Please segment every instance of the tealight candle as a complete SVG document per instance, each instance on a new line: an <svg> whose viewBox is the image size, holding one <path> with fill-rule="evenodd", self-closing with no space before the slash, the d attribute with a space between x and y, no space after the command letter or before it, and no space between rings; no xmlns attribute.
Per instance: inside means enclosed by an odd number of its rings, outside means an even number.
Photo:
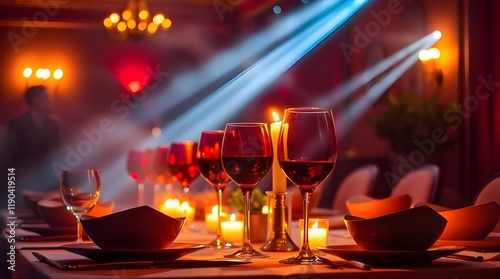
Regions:
<svg viewBox="0 0 500 279"><path fill-rule="evenodd" d="M206 208L206 211L210 210L212 212L205 214L205 220L208 233L209 232L217 233L218 227L218 205L216 205L211 208ZM221 214L222 219L228 215L224 212L224 207L222 207L223 212ZM226 210L227 212L227 207Z"/></svg>
<svg viewBox="0 0 500 279"><path fill-rule="evenodd" d="M167 199L162 205L161 203L159 210L163 213L171 217L178 217L177 214L178 209L180 205L180 201L177 199Z"/></svg>
<svg viewBox="0 0 500 279"><path fill-rule="evenodd" d="M310 249L316 250L318 246L319 247L327 247L328 229L329 229L328 224L328 219L309 219L308 233L309 241L309 245ZM300 231L300 235L302 241L303 235L304 222L302 218L299 221Z"/></svg>
<svg viewBox="0 0 500 279"><path fill-rule="evenodd" d="M225 240L230 243L234 245L243 242L243 221L236 221L236 216L233 212L230 217L230 221L225 221L221 223L221 232L224 239Z"/></svg>

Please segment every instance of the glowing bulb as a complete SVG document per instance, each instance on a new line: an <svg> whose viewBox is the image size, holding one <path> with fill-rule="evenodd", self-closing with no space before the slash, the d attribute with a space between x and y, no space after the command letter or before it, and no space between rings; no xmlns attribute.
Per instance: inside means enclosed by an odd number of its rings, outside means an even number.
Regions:
<svg viewBox="0 0 500 279"><path fill-rule="evenodd" d="M120 19L120 16L116 13L112 13L109 17L110 21L114 24L118 23Z"/></svg>
<svg viewBox="0 0 500 279"><path fill-rule="evenodd" d="M438 40L442 37L442 35L441 31L437 30L433 32L433 37Z"/></svg>
<svg viewBox="0 0 500 279"><path fill-rule="evenodd" d="M56 69L53 73L53 75L54 79L59 80L61 79L63 75L63 71L60 69Z"/></svg>
<svg viewBox="0 0 500 279"><path fill-rule="evenodd" d="M153 18L153 22L158 25L162 24L162 22L163 22L165 18L163 14L159 13L161 14L156 14Z"/></svg>
<svg viewBox="0 0 500 279"><path fill-rule="evenodd" d="M33 72L33 70L32 69L28 67L29 68L25 68L23 72L23 76L26 78L32 77L31 76Z"/></svg>
<svg viewBox="0 0 500 279"><path fill-rule="evenodd" d="M48 79L50 77L51 73L49 69L45 68L46 69L43 69L41 77L43 79Z"/></svg>
<svg viewBox="0 0 500 279"><path fill-rule="evenodd" d="M148 11L146 10L141 10L139 13L139 18L143 20L145 20L149 15Z"/></svg>
<svg viewBox="0 0 500 279"><path fill-rule="evenodd" d="M430 60L430 58L429 51L427 50L420 50L418 54L418 57L420 61L425 62Z"/></svg>
<svg viewBox="0 0 500 279"><path fill-rule="evenodd" d="M435 48L432 48L428 50L430 58L433 59L438 59L440 57L440 53L439 49Z"/></svg>
<svg viewBox="0 0 500 279"><path fill-rule="evenodd" d="M141 88L141 86L140 82L136 81L132 81L128 83L128 87L130 91L134 93L138 92Z"/></svg>
<svg viewBox="0 0 500 279"><path fill-rule="evenodd" d="M148 24L147 31L152 34L153 34L157 31L158 25L155 24L151 22L151 23Z"/></svg>
<svg viewBox="0 0 500 279"><path fill-rule="evenodd" d="M131 19L127 21L127 25L129 29L134 29L136 27L136 23L135 20Z"/></svg>
<svg viewBox="0 0 500 279"><path fill-rule="evenodd" d="M103 25L107 28L111 28L113 24L113 23L110 18L105 18L103 21Z"/></svg>
<svg viewBox="0 0 500 279"><path fill-rule="evenodd" d="M162 28L167 29L170 27L171 27L172 23L172 21L170 19L166 18L165 18L161 25L162 25Z"/></svg>
<svg viewBox="0 0 500 279"><path fill-rule="evenodd" d="M144 31L147 27L147 23L145 22L140 22L138 25L138 29L142 31Z"/></svg>
<svg viewBox="0 0 500 279"><path fill-rule="evenodd" d="M123 10L122 16L123 20L126 20L124 21L131 19L132 17L132 12L129 10L125 10L124 12Z"/></svg>
<svg viewBox="0 0 500 279"><path fill-rule="evenodd" d="M35 73L36 78L40 78L38 79L42 78L44 69L43 68L39 68Z"/></svg>
<svg viewBox="0 0 500 279"><path fill-rule="evenodd" d="M125 22L121 21L120 21L117 26L117 30L120 32L124 32L126 30L127 26L127 24Z"/></svg>
<svg viewBox="0 0 500 279"><path fill-rule="evenodd" d="M151 132L153 137L158 138L160 135L161 137L162 131L160 127L159 127L153 127Z"/></svg>

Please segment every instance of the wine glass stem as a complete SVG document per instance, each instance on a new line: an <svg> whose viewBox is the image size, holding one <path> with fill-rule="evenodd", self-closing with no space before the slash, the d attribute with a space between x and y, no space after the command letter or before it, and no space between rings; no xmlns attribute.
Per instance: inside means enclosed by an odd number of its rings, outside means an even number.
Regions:
<svg viewBox="0 0 500 279"><path fill-rule="evenodd" d="M251 245L250 234L250 200L252 192L248 190L244 192L244 204L245 208L244 215L245 220L244 221L244 238L243 249L247 248Z"/></svg>
<svg viewBox="0 0 500 279"><path fill-rule="evenodd" d="M83 241L82 234L83 236L83 229L80 221L80 217L78 216L76 217L77 221L77 238L76 242L78 243L82 243Z"/></svg>
<svg viewBox="0 0 500 279"><path fill-rule="evenodd" d="M304 221L303 226L303 238L302 251L310 251L309 243L308 242L308 236L309 216L309 205L310 201L311 193L307 191L301 191L302 196L303 200L303 217Z"/></svg>
<svg viewBox="0 0 500 279"><path fill-rule="evenodd" d="M220 189L216 189L217 195L217 200L218 210L217 214L218 218L217 233L217 238L220 239L222 235L221 231L221 226L222 204L222 198L223 190L219 188Z"/></svg>
<svg viewBox="0 0 500 279"><path fill-rule="evenodd" d="M141 180L138 184L138 205L140 206L144 205L145 202L144 197L144 184Z"/></svg>

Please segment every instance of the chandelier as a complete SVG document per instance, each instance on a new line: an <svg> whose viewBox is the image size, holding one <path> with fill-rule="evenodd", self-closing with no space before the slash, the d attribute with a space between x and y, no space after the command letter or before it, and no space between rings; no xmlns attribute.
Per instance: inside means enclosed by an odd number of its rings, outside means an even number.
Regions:
<svg viewBox="0 0 500 279"><path fill-rule="evenodd" d="M155 34L159 28L164 29L168 29L172 23L170 19L166 18L162 13L157 13L153 17L147 6L146 0L128 0L125 10L121 14L116 12L111 13L103 22L104 26L111 32L121 38L125 38L129 37L135 40L142 40L145 36Z"/></svg>

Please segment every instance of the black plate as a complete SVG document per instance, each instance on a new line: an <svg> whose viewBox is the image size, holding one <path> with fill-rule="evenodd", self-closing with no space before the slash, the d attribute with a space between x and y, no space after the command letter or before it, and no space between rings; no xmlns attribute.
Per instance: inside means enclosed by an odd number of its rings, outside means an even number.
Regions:
<svg viewBox="0 0 500 279"><path fill-rule="evenodd" d="M173 243L168 247L164 249L102 249L92 243L78 243L72 244L61 245L60 247L70 252L84 256L98 262L139 261L167 261L174 260L183 256L208 247L207 245L188 243Z"/></svg>
<svg viewBox="0 0 500 279"><path fill-rule="evenodd" d="M439 258L459 252L465 249L465 247L455 246L435 246L425 251L388 251L368 250L364 250L357 245L332 245L334 246L318 247L319 250L337 256L346 260L354 260L363 262L375 266L395 267L410 266L418 266L427 265Z"/></svg>

